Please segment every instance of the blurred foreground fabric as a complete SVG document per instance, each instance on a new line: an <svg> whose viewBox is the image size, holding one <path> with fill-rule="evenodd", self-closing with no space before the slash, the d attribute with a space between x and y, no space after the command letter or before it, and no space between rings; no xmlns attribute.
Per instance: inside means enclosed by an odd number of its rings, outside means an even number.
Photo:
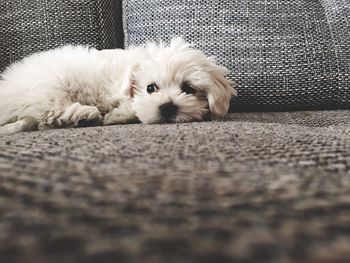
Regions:
<svg viewBox="0 0 350 263"><path fill-rule="evenodd" d="M325 112L265 113L229 114L226 121L167 125L134 125L57 130L22 133L0 137L0 262L184 262L348 262L350 254L350 116L348 111L330 111Z"/></svg>

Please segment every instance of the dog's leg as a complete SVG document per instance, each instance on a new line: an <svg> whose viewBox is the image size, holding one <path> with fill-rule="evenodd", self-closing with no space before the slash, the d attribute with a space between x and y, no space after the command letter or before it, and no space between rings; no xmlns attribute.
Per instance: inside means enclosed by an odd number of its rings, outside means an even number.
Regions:
<svg viewBox="0 0 350 263"><path fill-rule="evenodd" d="M65 127L76 127L93 126L100 125L102 121L102 117L100 112L97 107L93 106L83 105L77 102L69 106L62 111L54 111L46 113L43 120L40 124L40 128L43 128L53 126L58 128Z"/></svg>
<svg viewBox="0 0 350 263"><path fill-rule="evenodd" d="M37 130L38 126L38 120L32 117L25 117L12 123L9 123L3 126L0 126L0 134L10 134L20 132Z"/></svg>
<svg viewBox="0 0 350 263"><path fill-rule="evenodd" d="M138 122L138 119L135 114L131 107L130 102L122 102L118 107L113 109L112 111L105 115L103 121L103 125L124 124L129 123L133 123Z"/></svg>

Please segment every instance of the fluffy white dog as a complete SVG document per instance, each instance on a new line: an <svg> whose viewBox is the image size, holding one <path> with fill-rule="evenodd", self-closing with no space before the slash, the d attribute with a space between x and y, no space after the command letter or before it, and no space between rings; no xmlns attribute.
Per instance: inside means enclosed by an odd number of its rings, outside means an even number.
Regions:
<svg viewBox="0 0 350 263"><path fill-rule="evenodd" d="M52 50L34 54L11 66L5 70L0 79L0 134L12 133L54 127L72 127L94 125L110 125L140 121L144 123L175 123L205 120L208 116L214 119L220 119L227 113L231 96L237 94L229 81L225 76L227 69L216 64L212 58L208 58L202 51L194 49L180 38L174 38L169 46L155 44L151 43L141 47L135 47L125 50L120 49L99 51L95 49L81 46L66 46Z"/></svg>

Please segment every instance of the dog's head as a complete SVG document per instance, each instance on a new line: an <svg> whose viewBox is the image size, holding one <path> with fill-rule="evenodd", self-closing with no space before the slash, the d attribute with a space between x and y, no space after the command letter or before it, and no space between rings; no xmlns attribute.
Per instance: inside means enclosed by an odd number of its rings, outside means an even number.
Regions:
<svg viewBox="0 0 350 263"><path fill-rule="evenodd" d="M176 123L205 120L209 117L212 119L219 119L224 117L228 110L231 97L237 94L230 81L224 77L228 70L224 67L217 65L213 59L206 56L202 51L194 49L180 38L174 38L169 46L152 44L148 44L142 52L146 52L145 59L134 65L130 66L128 81L129 83L127 93L133 97L132 107L140 121L147 123Z"/></svg>

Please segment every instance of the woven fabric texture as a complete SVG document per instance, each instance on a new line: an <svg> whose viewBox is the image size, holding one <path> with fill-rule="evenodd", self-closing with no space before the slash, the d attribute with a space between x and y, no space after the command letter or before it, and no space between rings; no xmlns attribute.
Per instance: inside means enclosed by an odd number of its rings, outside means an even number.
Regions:
<svg viewBox="0 0 350 263"><path fill-rule="evenodd" d="M22 133L0 137L0 262L17 263L136 262L222 263L231 262L311 262L324 263L349 262L350 253L350 111L334 112L263 113L229 114L226 121L165 125L127 125Z"/></svg>
<svg viewBox="0 0 350 263"><path fill-rule="evenodd" d="M41 0L25 1L15 0L13 1L0 1L0 71L13 62L20 59L29 54L39 51L45 50L66 44L79 44L90 45L99 49L123 47L121 7L121 0L69 0L57 1Z"/></svg>
<svg viewBox="0 0 350 263"><path fill-rule="evenodd" d="M350 2L346 0L266 0L262 1L230 0L215 1L201 0L150 0L146 1L126 0L123 5L125 40L126 46L141 44L150 40L168 40L174 36L182 36L210 55L215 56L219 62L230 69L230 76L238 85L239 97L233 100L231 111L290 110L350 108L350 32Z"/></svg>

